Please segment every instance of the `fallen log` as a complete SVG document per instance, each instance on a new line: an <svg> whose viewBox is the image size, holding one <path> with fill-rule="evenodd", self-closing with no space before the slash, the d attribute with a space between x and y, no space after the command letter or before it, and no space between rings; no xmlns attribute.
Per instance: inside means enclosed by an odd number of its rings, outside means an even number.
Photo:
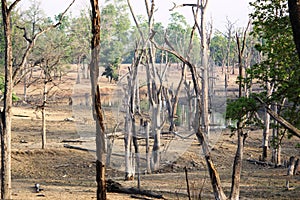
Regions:
<svg viewBox="0 0 300 200"><path fill-rule="evenodd" d="M132 188L127 188L122 186L121 184L110 179L106 181L107 188L107 192L122 193L129 194L133 195L133 194L137 195L141 195L153 198L162 199L166 199L162 196L164 195L158 194L157 193L147 190L143 190L136 188L130 187Z"/></svg>
<svg viewBox="0 0 300 200"><path fill-rule="evenodd" d="M91 149L84 148L76 146L72 146L67 144L64 144L65 149L66 148L78 150L90 152L97 152L95 150Z"/></svg>
<svg viewBox="0 0 300 200"><path fill-rule="evenodd" d="M65 139L60 142L62 143L78 143L89 142L86 140L77 140L69 139Z"/></svg>
<svg viewBox="0 0 300 200"><path fill-rule="evenodd" d="M248 158L247 161L253 164L258 165L264 166L277 167L284 167L284 165L277 165L273 163L269 162L261 161L253 159Z"/></svg>

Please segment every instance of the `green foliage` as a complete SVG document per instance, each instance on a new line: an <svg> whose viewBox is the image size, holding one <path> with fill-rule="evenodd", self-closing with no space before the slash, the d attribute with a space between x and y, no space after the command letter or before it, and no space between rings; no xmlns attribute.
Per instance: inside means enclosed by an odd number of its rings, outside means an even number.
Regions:
<svg viewBox="0 0 300 200"><path fill-rule="evenodd" d="M252 98L242 97L235 100L232 100L227 103L226 114L226 119L237 120L237 121L242 119L243 117L244 116L251 115L256 111L258 110L258 106L256 100Z"/></svg>
<svg viewBox="0 0 300 200"><path fill-rule="evenodd" d="M129 39L128 34L129 36L130 22L128 12L126 4L124 0L117 1L107 1L107 4L102 8L101 13L102 17L101 28L101 65L105 67L105 72L102 74L113 79L111 80L118 80L117 70L119 66L122 62L124 57L129 51Z"/></svg>
<svg viewBox="0 0 300 200"><path fill-rule="evenodd" d="M5 86L5 80L3 75L0 75L0 90L2 94L4 94ZM21 99L14 93L12 95L12 99L13 101L17 101ZM4 97L1 97L1 101L3 98Z"/></svg>
<svg viewBox="0 0 300 200"><path fill-rule="evenodd" d="M288 8L287 1L281 0L261 0L250 3L253 8L254 12L250 15L253 21L253 28L252 35L258 38L258 42L255 46L262 56L259 62L252 66L247 72L252 81L256 81L259 83L260 87L267 91L273 88L273 92L271 93L265 92L261 93L262 99L269 104L275 104L279 105L280 114L287 120L295 126L300 127L299 105L300 103L300 65L293 39L293 35L290 22L288 15ZM282 102L286 102L283 105Z"/></svg>
<svg viewBox="0 0 300 200"><path fill-rule="evenodd" d="M173 48L182 55L187 56L189 46L192 27L188 25L187 21L183 15L177 12L175 12L171 14L170 22L167 27L167 31L168 39ZM193 48L191 53L190 54L191 62L195 63L199 62L200 46L200 41L196 34L194 36L194 40L192 41L193 45ZM172 62L178 62L178 59L173 55L169 54L169 57Z"/></svg>
<svg viewBox="0 0 300 200"><path fill-rule="evenodd" d="M216 33L211 40L210 47L210 49L211 55L214 61L217 66L221 66L224 64L226 57L226 51L227 41L225 37L220 33Z"/></svg>
<svg viewBox="0 0 300 200"><path fill-rule="evenodd" d="M77 60L79 59L83 59L84 58L88 60L89 60L90 54L90 48L91 28L90 18L87 14L87 10L82 10L79 16L74 18L70 18L70 25L69 29L70 33L69 34L68 33L71 50L70 56L75 60L72 61L77 63L80 61L81 63L81 60Z"/></svg>
<svg viewBox="0 0 300 200"><path fill-rule="evenodd" d="M177 117L174 121L176 126L180 126L182 123L182 109L181 105L177 104L176 113Z"/></svg>
<svg viewBox="0 0 300 200"><path fill-rule="evenodd" d="M150 105L148 100L146 99L142 99L140 102L140 108L142 112L148 112L149 110Z"/></svg>
<svg viewBox="0 0 300 200"><path fill-rule="evenodd" d="M105 65L105 70L102 74L103 77L104 75L107 79L108 77L111 83L112 80L117 81L118 81L119 76L118 72L121 62L121 58L116 58L116 60L108 65L106 67Z"/></svg>

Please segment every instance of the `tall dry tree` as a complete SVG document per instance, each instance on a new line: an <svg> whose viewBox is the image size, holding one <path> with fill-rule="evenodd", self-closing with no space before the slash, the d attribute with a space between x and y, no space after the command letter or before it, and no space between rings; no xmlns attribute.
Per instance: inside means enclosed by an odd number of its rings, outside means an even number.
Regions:
<svg viewBox="0 0 300 200"><path fill-rule="evenodd" d="M245 124L245 120L246 116L244 115L238 120L237 125L237 131L238 137L237 148L233 166L232 179L230 198L232 200L237 200L239 199L240 189L240 180L242 169L242 163L244 148L244 143L247 136L247 132L245 132L244 128ZM248 28L250 24L250 22L249 22L243 36L242 45L238 34L239 33L236 33L236 37L238 53L239 71L239 98L242 98L243 94L243 87L242 78L244 77L243 68L244 70L243 61L243 56L246 45L246 37Z"/></svg>
<svg viewBox="0 0 300 200"><path fill-rule="evenodd" d="M198 113L198 123L196 128L195 126L196 135L200 144L201 144L204 155L207 165L210 176L214 194L216 199L227 199L222 187L219 175L215 167L211 157L207 137L208 132L209 134L209 124L206 125L205 116L201 116ZM238 131L238 145L234 164L233 168L232 181L232 186L230 195L230 199L239 199L239 186L240 182L241 166L243 155L243 146L246 135L243 131L243 120L242 118L237 126L241 128ZM202 115L206 115L203 109L205 109L205 105L201 107L201 103L204 103L205 99L205 84L206 86L205 80L202 80L202 85L201 90L198 78L196 68L189 60L185 58L173 49L168 49L156 46L157 48L162 49L174 55L187 65L189 68L191 73L195 91L196 97L198 104L198 110ZM183 4L178 6L174 4L174 8L184 6L192 6L195 19L195 24L196 24L201 37L204 36L201 41L202 43L206 41L207 38L203 35L205 27L204 15L205 15L205 9L207 5L207 1L198 1L198 4ZM242 61L242 56L244 51L245 43L245 36L242 48L238 42L239 52L240 75L241 77L243 68ZM202 44L202 60L202 65L207 64L203 52L205 52L205 45ZM201 25L199 26L196 18L199 10L201 14ZM207 78L205 71L207 68L201 65L202 69L202 79ZM242 86L240 82L240 87L239 92L242 97Z"/></svg>
<svg viewBox="0 0 300 200"><path fill-rule="evenodd" d="M5 78L4 101L4 106L1 112L1 130L0 128L1 134L1 194L1 199L11 199L11 138L11 126L12 104L12 96L13 82L12 78L13 72L13 68L12 70L13 64L12 37L11 16L13 8L15 7L20 0L14 1L10 6L6 0L1 0L2 11L3 27L4 31L5 43Z"/></svg>
<svg viewBox="0 0 300 200"><path fill-rule="evenodd" d="M208 80L209 76L208 65L208 41L206 29L206 16L205 16L208 3L208 0L198 0L196 4L186 4L178 5L174 4L174 7L170 10L180 7L186 6L191 7L194 15L194 20L198 31L201 38L201 76L201 89L199 82L196 67L192 63L176 52L172 50L166 50L179 58L183 62L189 67L191 73L194 86L195 93L197 101L198 111L195 118L196 123L195 126L196 135L200 144L201 144L203 153L207 164L208 170L210 174L211 181L214 193L216 199L226 199L226 196L222 188L220 178L218 173L211 158L210 151L208 143L209 127L209 107ZM198 15L200 11L200 22L199 24Z"/></svg>
<svg viewBox="0 0 300 200"><path fill-rule="evenodd" d="M99 71L100 47L100 12L99 7L98 0L91 0L91 18L92 28L91 51L90 75L91 85L91 91L93 107L93 116L96 123L96 171L97 193L97 200L106 200L106 191L105 170L105 138L104 131L105 131L103 122L104 120L103 115L100 98L100 90L98 84Z"/></svg>
<svg viewBox="0 0 300 200"><path fill-rule="evenodd" d="M64 15L70 7L74 2L73 0L67 9L63 13L58 23L49 26L41 30L37 33L30 39L28 38L26 28L21 28L24 32L24 38L27 42L27 46L23 55L21 55L22 58L20 63L15 67L13 72L13 55L12 36L12 32L11 15L13 10L21 0L16 0L9 4L6 0L1 0L2 15L5 45L5 78L4 101L4 106L1 112L0 130L1 134L1 199L11 199L11 126L12 104L12 94L13 86L19 82L20 82L19 72L24 68L27 62L27 59L38 37L45 32L50 30L60 25L62 19Z"/></svg>
<svg viewBox="0 0 300 200"><path fill-rule="evenodd" d="M131 4L129 0L127 0L129 8L141 38L142 43L140 53L140 59L142 56L146 58L143 64L146 66L147 82L148 98L152 111L151 123L152 127L152 134L154 138L154 142L152 150L151 165L152 170L158 170L160 163L160 148L161 144L160 139L161 131L162 127L161 116L160 117L162 106L162 88L161 90L162 84L163 76L159 76L155 64L155 49L149 41L154 36L152 32L153 26L153 21L155 9L155 1L148 2L148 0L145 0L145 5L147 13L148 19L147 21L148 23L147 31L148 37L146 37L141 29L133 11ZM138 60L136 62L136 68L141 61L142 60Z"/></svg>

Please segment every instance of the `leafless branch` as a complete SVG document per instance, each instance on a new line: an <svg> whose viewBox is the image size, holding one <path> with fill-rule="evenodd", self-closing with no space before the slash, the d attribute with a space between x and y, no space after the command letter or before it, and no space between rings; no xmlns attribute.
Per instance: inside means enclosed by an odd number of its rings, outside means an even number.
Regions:
<svg viewBox="0 0 300 200"><path fill-rule="evenodd" d="M132 4L131 6L130 0L127 0L127 3L129 8L134 21L136 26L143 41L144 43L145 41L144 36L139 25L139 24L133 11Z"/></svg>
<svg viewBox="0 0 300 200"><path fill-rule="evenodd" d="M199 5L197 4L183 4L177 5L177 4L173 2L173 6L170 10L169 8L169 11L174 11L174 9L187 6L192 7L199 7Z"/></svg>
<svg viewBox="0 0 300 200"><path fill-rule="evenodd" d="M22 0L16 0L9 6L8 10L9 14L12 10L13 8L14 10L14 7Z"/></svg>
<svg viewBox="0 0 300 200"><path fill-rule="evenodd" d="M152 40L150 40L153 44L155 47L155 48L165 51L174 55L175 56L188 66L192 74L193 81L195 86L199 85L197 83L198 81L196 79L197 75L195 66L189 61L177 52L171 49L166 48L158 45L157 43ZM200 94L200 88L195 87L196 93L199 94Z"/></svg>
<svg viewBox="0 0 300 200"><path fill-rule="evenodd" d="M23 35L24 39L29 43L32 43L32 41L27 35L27 31L25 27L21 27L17 25L16 27L22 30L23 30L24 34Z"/></svg>
<svg viewBox="0 0 300 200"><path fill-rule="evenodd" d="M25 28L20 28L24 31L24 35L23 36L28 43L28 45L22 57L22 60L18 67L17 67L13 73L13 81L15 84L15 80L20 70L24 68L25 65L30 52L34 46L35 44L35 42L40 35L60 25L62 21L64 16L71 6L74 4L75 0L73 0L65 10L60 16L59 21L55 24L48 26L44 29L40 29L40 31L33 36L30 40L27 36L27 34ZM19 2L20 0L16 1L12 4ZM12 6L11 4L10 8Z"/></svg>

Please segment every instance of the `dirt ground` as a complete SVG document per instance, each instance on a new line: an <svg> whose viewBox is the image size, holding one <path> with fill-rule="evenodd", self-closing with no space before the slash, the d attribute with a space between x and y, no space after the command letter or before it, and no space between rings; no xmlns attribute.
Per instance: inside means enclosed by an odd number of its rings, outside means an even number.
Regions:
<svg viewBox="0 0 300 200"><path fill-rule="evenodd" d="M47 109L47 146L46 150L41 150L41 125L40 112L36 110L36 100L29 103L18 102L13 109L12 148L12 163L13 199L44 199L79 200L96 199L95 166L95 157L91 152L69 149L64 147L65 144L74 145L80 145L83 141L76 141L83 139L77 132L76 122L72 119L74 114L72 108L69 104L69 98L72 94L72 88L75 82L76 72L70 71L67 77L68 81L61 86L62 90L56 94L56 103L50 103ZM164 167L152 174L141 174L141 188L162 194L167 199L188 199L185 178L184 167L188 168L188 174L192 199L214 199L209 177L201 152L201 148L195 138L192 143L178 159L169 163L163 163ZM248 158L258 159L261 152L261 129L250 132L245 144L243 167L241 182L241 199L300 199L300 175L296 176L291 179L292 190L286 190L285 186L287 169L253 164L247 161ZM230 192L233 159L235 154L237 138L227 130L221 136L212 149L211 155L220 174L222 183L226 194ZM299 149L295 146L300 143L299 139L294 137L290 139L284 139L282 149L282 159L286 160L291 156L300 157ZM118 182L127 187L137 187L137 181L124 181L124 173L114 168L107 168L107 178ZM108 193L108 199L115 200L137 199L154 199L149 197L124 194ZM102 78L102 93L109 93L113 90L106 80ZM37 90L31 89L31 99L39 98ZM18 95L22 96L23 86L19 85L15 90ZM38 183L43 190L37 193L33 187Z"/></svg>

